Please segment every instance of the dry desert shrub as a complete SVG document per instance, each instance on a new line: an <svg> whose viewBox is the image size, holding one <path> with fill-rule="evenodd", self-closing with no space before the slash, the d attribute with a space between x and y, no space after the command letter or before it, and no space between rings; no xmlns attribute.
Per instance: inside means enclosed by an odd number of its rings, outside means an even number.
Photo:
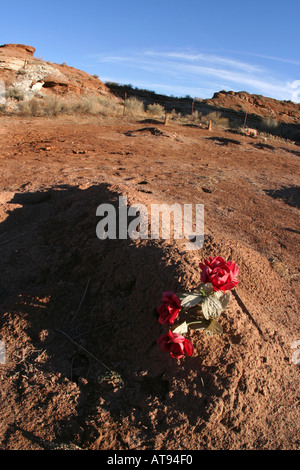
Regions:
<svg viewBox="0 0 300 470"><path fill-rule="evenodd" d="M122 111L121 106L118 102L109 98L105 97L95 96L97 95L93 95L82 98L70 100L67 105L68 109L68 114L74 114L79 113L96 115L107 116L105 117L120 115Z"/></svg>
<svg viewBox="0 0 300 470"><path fill-rule="evenodd" d="M118 102L113 99L106 97L97 97L97 100L99 108L99 114L103 115L104 116L117 116L122 114L123 110L122 105Z"/></svg>
<svg viewBox="0 0 300 470"><path fill-rule="evenodd" d="M19 101L23 101L24 99L24 93L20 88L16 87L10 87L6 90L5 97L6 95L6 99L13 99Z"/></svg>
<svg viewBox="0 0 300 470"><path fill-rule="evenodd" d="M173 121L177 122L181 120L182 118L182 114L179 112L178 114L175 109L172 109L170 117Z"/></svg>
<svg viewBox="0 0 300 470"><path fill-rule="evenodd" d="M120 115L122 112L122 108L119 103L111 99L94 95L83 97L74 97L64 98L56 95L54 96L47 96L43 98L34 97L30 100L25 101L19 104L17 112L22 115L33 116L44 116L53 117L65 114L69 115L84 114L96 115L107 116L105 117Z"/></svg>
<svg viewBox="0 0 300 470"><path fill-rule="evenodd" d="M268 118L264 118L262 122L261 127L264 131L273 133L279 126L279 122L275 119L271 117L266 117Z"/></svg>
<svg viewBox="0 0 300 470"><path fill-rule="evenodd" d="M7 105L5 104L0 104L0 114L6 114L7 110Z"/></svg>
<svg viewBox="0 0 300 470"><path fill-rule="evenodd" d="M50 116L57 116L63 113L64 111L64 103L62 99L60 97L56 96L46 96L44 100L44 111L45 115Z"/></svg>
<svg viewBox="0 0 300 470"><path fill-rule="evenodd" d="M200 115L198 110L194 110L196 111L193 111L192 116L192 121L195 122L199 122L200 120Z"/></svg>
<svg viewBox="0 0 300 470"><path fill-rule="evenodd" d="M147 107L148 112L153 116L161 116L165 114L165 110L163 106L158 103L152 103L154 104L149 104Z"/></svg>
<svg viewBox="0 0 300 470"><path fill-rule="evenodd" d="M135 97L131 97L127 99L126 100L124 104L125 110L125 114L132 116L139 116L144 114L145 112L144 103L140 100L139 100Z"/></svg>
<svg viewBox="0 0 300 470"><path fill-rule="evenodd" d="M24 101L18 105L16 112L23 116L56 116L62 113L63 109L63 103L61 99L56 97L48 96L44 98L39 97L35 96L29 100Z"/></svg>
<svg viewBox="0 0 300 470"><path fill-rule="evenodd" d="M207 124L211 121L211 123L215 126L213 127L228 128L229 126L229 119L221 116L223 115L219 112L214 111L210 113L201 117L201 122Z"/></svg>
<svg viewBox="0 0 300 470"><path fill-rule="evenodd" d="M43 101L35 97L34 97L30 100L24 101L20 103L19 102L17 113L22 115L23 116L44 116L45 114L45 109Z"/></svg>
<svg viewBox="0 0 300 470"><path fill-rule="evenodd" d="M16 75L23 76L21 75L26 75L26 70L23 66L23 68L20 68L16 73Z"/></svg>
<svg viewBox="0 0 300 470"><path fill-rule="evenodd" d="M123 112L120 104L114 100L106 97L92 95L88 96L79 98L70 98L64 101L63 112L70 115L75 114L86 114L106 116L106 117L119 115Z"/></svg>

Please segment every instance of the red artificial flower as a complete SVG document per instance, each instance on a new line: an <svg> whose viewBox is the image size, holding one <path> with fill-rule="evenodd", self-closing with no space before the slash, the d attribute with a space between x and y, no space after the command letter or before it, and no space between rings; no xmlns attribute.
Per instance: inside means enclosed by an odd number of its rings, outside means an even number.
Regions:
<svg viewBox="0 0 300 470"><path fill-rule="evenodd" d="M169 332L162 335L158 338L157 342L160 346L161 350L169 353L173 358L178 359L182 358L185 352L189 356L193 355L194 349L190 341L183 336L176 333L172 333L169 329Z"/></svg>
<svg viewBox="0 0 300 470"><path fill-rule="evenodd" d="M159 316L159 322L164 325L168 323L173 325L175 320L179 314L181 307L181 302L174 292L164 292L162 296L162 303L157 309Z"/></svg>
<svg viewBox="0 0 300 470"><path fill-rule="evenodd" d="M202 270L201 275L201 280L204 284L211 283L215 291L219 290L224 291L229 290L235 288L238 283L237 277L239 273L238 265L230 260L226 262L222 257L219 256L215 257L209 257L209 260L204 259L204 264L200 263L199 265Z"/></svg>

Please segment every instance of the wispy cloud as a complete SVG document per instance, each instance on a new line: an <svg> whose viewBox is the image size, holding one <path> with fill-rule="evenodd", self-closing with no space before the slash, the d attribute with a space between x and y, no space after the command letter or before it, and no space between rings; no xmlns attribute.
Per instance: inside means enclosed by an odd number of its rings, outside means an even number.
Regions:
<svg viewBox="0 0 300 470"><path fill-rule="evenodd" d="M144 51L144 55L150 57L170 59L175 59L179 61L199 63L208 64L220 65L236 69L242 70L249 73L256 72L261 72L262 68L258 66L239 61L233 59L210 54L201 53L183 52L174 51L172 52L159 52L150 50L145 52Z"/></svg>
<svg viewBox="0 0 300 470"><path fill-rule="evenodd" d="M289 85L292 91L292 96L291 100L295 102L300 102L300 80L296 80L289 84Z"/></svg>
<svg viewBox="0 0 300 470"><path fill-rule="evenodd" d="M281 62L283 63L290 64L298 66L300 66L300 61L288 58L286 58L275 56L264 54L247 52L243 52L243 55L259 58L264 59L271 61ZM226 53L230 54L241 54L241 52L229 50L227 50Z"/></svg>
<svg viewBox="0 0 300 470"><path fill-rule="evenodd" d="M170 51L149 50L124 52L115 55L97 54L93 55L93 59L107 67L113 66L115 75L131 77L127 82L116 78L114 80L123 83L131 83L137 86L142 86L137 83L148 83L150 89L161 92L165 90L165 94L175 94L179 96L189 95L206 98L211 97L212 93L221 89L237 91L243 90L283 100L300 101L300 81L295 76L288 79L281 79L277 73L266 67L245 61L238 60L232 57L199 52L174 50Z"/></svg>

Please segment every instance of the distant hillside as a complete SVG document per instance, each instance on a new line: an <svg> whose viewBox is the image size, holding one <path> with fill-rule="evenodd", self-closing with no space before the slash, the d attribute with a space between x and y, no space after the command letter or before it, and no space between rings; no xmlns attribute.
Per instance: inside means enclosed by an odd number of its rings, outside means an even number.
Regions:
<svg viewBox="0 0 300 470"><path fill-rule="evenodd" d="M276 121L281 123L292 124L300 124L300 103L294 103L290 101L280 101L275 99L262 96L263 95L250 94L246 92L221 91L214 94L213 98L205 101L209 104L225 109L230 109L239 112L241 111L248 114L256 115L262 118Z"/></svg>
<svg viewBox="0 0 300 470"><path fill-rule="evenodd" d="M202 117L216 112L220 118L227 118L230 128L235 128L244 125L285 137L300 143L300 105L289 101L281 101L245 92L222 91L215 93L211 99L192 98L188 96L181 98L158 94L152 91L135 88L129 85L123 85L101 81L97 75L92 75L64 64L57 64L34 57L35 47L21 44L5 44L0 47L0 80L5 83L7 100L12 109L18 100L28 101L37 96L56 96L65 97L102 96L118 101L134 96L143 102L146 108L149 104L157 103L162 105L166 113L174 112L188 115L196 112Z"/></svg>
<svg viewBox="0 0 300 470"><path fill-rule="evenodd" d="M107 82L106 84L112 93L121 98L134 96L141 100L147 105L151 103L158 103L162 105L167 112L177 111L177 113L188 114L197 111L201 115L207 115L213 112L219 113L221 117L228 119L232 127L241 126L245 123L249 126L294 140L300 141L300 103L294 103L290 101L281 101L274 99L252 94L245 92L222 91L215 93L211 99L207 99L193 98L188 96L181 98L158 94L152 91L134 88L130 85L122 85L115 83Z"/></svg>

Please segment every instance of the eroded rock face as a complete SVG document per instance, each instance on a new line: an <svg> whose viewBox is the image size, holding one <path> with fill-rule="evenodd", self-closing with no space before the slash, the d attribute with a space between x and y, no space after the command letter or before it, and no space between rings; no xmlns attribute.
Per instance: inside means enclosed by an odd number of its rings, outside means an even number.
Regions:
<svg viewBox="0 0 300 470"><path fill-rule="evenodd" d="M42 96L49 95L53 93L62 95L71 94L77 95L90 94L110 94L108 88L97 78L77 69L70 67L65 64L59 65L33 57L36 50L33 46L18 44L6 44L0 46L0 82L4 83L9 101L11 97L12 105L16 96L21 97L22 100L30 100L37 93Z"/></svg>
<svg viewBox="0 0 300 470"><path fill-rule="evenodd" d="M250 114L256 115L264 119L273 119L279 122L284 122L298 125L300 117L300 103L295 103L291 101L282 101L260 95L253 94L243 91L240 92L226 91L215 92L212 99L205 100L207 104L228 110L241 111Z"/></svg>
<svg viewBox="0 0 300 470"><path fill-rule="evenodd" d="M1 52L7 55L12 55L10 54L19 55L24 55L33 56L36 50L33 46L26 45L20 44L3 44L5 45L0 45L0 54Z"/></svg>

